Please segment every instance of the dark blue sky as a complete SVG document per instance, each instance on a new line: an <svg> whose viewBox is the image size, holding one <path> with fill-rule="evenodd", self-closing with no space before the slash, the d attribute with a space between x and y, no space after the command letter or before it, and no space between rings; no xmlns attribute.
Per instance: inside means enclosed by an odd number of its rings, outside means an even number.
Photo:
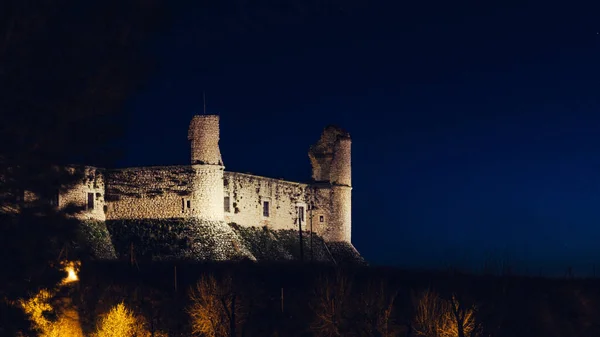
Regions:
<svg viewBox="0 0 600 337"><path fill-rule="evenodd" d="M600 32L599 7L537 3L493 6L488 2L420 2L416 4L393 4L399 1L299 1L286 6L267 1L252 2L239 0L204 6L172 7L170 28L154 41L151 49L158 66L138 95L129 104L132 114L122 166L181 164L189 163L189 146L185 137L190 117L202 111L202 91L206 91L208 112L221 114L221 149L226 169L302 181L311 178L307 150L327 124L336 123L350 131L353 138L353 242L360 252L374 264L432 267L449 263L479 267L487 255L509 258L515 266L532 271L561 270L572 264L576 273L590 272L592 263L600 263Z"/></svg>

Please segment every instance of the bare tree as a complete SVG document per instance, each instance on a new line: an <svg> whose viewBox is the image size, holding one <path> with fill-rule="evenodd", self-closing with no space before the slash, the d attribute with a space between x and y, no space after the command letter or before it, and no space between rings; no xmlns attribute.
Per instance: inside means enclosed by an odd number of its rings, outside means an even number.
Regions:
<svg viewBox="0 0 600 337"><path fill-rule="evenodd" d="M449 299L441 298L438 294L430 289L422 292L415 300L416 312L413 324L414 329L417 335L425 337L474 337L479 335L481 330L479 324L476 320L476 307L464 305L454 293Z"/></svg>
<svg viewBox="0 0 600 337"><path fill-rule="evenodd" d="M190 316L192 329L193 334L198 335L214 337L231 336L237 336L236 332L243 322L245 316L241 303L239 294L235 291L232 278L227 276L219 280L212 275L203 276L191 290L189 296L192 303L187 310Z"/></svg>
<svg viewBox="0 0 600 337"><path fill-rule="evenodd" d="M393 289L383 280L369 280L361 292L357 294L358 298L358 304L356 310L360 312L362 317L361 321L364 323L364 328L361 329L360 335L365 336L374 336L389 337L398 335L398 330L393 319L394 305L397 295L397 290Z"/></svg>
<svg viewBox="0 0 600 337"><path fill-rule="evenodd" d="M315 335L324 337L343 336L348 327L349 313L348 314L351 297L352 280L346 274L339 270L334 273L329 275L319 277L315 285L313 301L311 307L314 313L314 320L311 326L311 329Z"/></svg>

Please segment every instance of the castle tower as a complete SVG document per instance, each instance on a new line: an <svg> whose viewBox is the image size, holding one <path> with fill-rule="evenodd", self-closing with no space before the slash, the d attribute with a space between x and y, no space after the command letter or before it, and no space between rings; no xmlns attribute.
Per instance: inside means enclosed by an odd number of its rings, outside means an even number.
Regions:
<svg viewBox="0 0 600 337"><path fill-rule="evenodd" d="M195 115L191 121L188 132L188 139L191 143L191 163L195 173L194 185L191 201L191 215L205 220L224 221L223 198L223 174L224 168L219 147L219 115Z"/></svg>
<svg viewBox="0 0 600 337"><path fill-rule="evenodd" d="M313 180L317 183L326 184L329 190L328 197L329 212L330 218L327 226L327 230L323 232L323 236L326 241L334 242L339 241L351 242L351 139L349 133L338 127L334 126L328 126L324 130L319 141L310 148L309 155L311 161L313 173Z"/></svg>

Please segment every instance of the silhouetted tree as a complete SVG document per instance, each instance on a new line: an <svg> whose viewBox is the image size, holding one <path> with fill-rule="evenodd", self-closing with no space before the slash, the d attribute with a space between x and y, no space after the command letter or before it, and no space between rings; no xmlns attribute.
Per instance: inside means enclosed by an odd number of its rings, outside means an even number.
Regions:
<svg viewBox="0 0 600 337"><path fill-rule="evenodd" d="M325 275L317 278L314 289L313 299L311 305L312 310L314 314L314 319L311 328L312 332L317 336L329 337L346 335L351 323L351 315L350 311L351 305L351 300L352 280L347 274L340 270L336 270L334 273Z"/></svg>
<svg viewBox="0 0 600 337"><path fill-rule="evenodd" d="M369 279L366 283L361 286L361 291L356 294L357 304L355 308L358 314L359 325L361 326L360 333L361 336L378 336L385 337L398 336L398 328L395 324L394 319L394 304L398 293L383 279Z"/></svg>
<svg viewBox="0 0 600 337"><path fill-rule="evenodd" d="M81 177L81 170L65 170L63 164L105 164L116 157L113 144L125 120L124 102L134 91L150 66L141 52L149 32L158 22L155 18L157 3L150 0L118 2L93 0L89 1L60 0L52 1L10 0L0 4L0 253L0 267L4 272L0 273L0 335L13 335L19 326L17 317L22 317L10 303L28 293L35 293L41 288L58 282L63 275L56 262L74 240L76 223L65 217L70 210L58 212L50 202L59 189L67 189ZM25 204L26 191L37 198L37 202Z"/></svg>
<svg viewBox="0 0 600 337"><path fill-rule="evenodd" d="M429 337L472 337L479 336L481 331L479 323L476 319L476 307L467 305L458 298L456 294L452 294L448 300L441 297L435 292L431 290L427 290L422 292L419 296L415 298L416 313L413 325L418 336Z"/></svg>

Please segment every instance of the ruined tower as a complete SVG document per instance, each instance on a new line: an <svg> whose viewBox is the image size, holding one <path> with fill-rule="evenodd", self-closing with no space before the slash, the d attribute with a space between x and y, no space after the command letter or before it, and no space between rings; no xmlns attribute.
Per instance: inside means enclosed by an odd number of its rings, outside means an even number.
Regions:
<svg viewBox="0 0 600 337"><path fill-rule="evenodd" d="M188 132L188 139L191 143L191 161L192 167L195 172L195 176L193 180L193 191L191 199L189 203L191 215L205 220L220 221L224 221L223 200L223 174L224 168L219 147L219 115L195 115L192 119Z"/></svg>
<svg viewBox="0 0 600 337"><path fill-rule="evenodd" d="M336 126L328 126L324 130L319 141L309 149L309 156L312 166L312 177L319 189L318 195L324 200L320 202L328 204L330 212L327 227L322 234L325 240L331 242L343 241L351 243L351 139L349 133Z"/></svg>

